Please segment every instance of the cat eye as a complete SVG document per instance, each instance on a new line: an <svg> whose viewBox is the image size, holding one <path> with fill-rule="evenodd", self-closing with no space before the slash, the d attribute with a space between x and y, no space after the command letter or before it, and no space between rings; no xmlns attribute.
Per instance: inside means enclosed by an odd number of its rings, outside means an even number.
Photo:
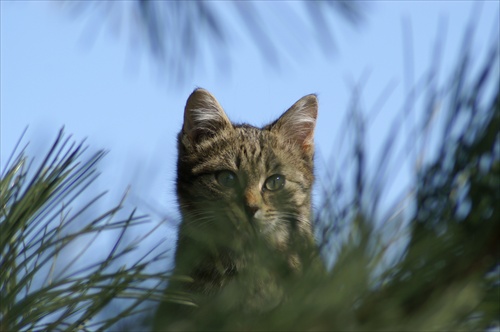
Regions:
<svg viewBox="0 0 500 332"><path fill-rule="evenodd" d="M233 188L236 186L237 182L237 177L233 172L229 171L221 171L216 174L216 178L219 184L225 187L229 188Z"/></svg>
<svg viewBox="0 0 500 332"><path fill-rule="evenodd" d="M285 178L284 176L279 174L275 174L266 179L265 184L264 184L266 189L271 191L275 191L280 189L284 187L285 182Z"/></svg>

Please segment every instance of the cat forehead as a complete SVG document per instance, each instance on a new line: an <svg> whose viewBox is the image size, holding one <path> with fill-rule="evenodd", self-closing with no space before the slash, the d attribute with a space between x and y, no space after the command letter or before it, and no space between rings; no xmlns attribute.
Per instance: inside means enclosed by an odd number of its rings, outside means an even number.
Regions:
<svg viewBox="0 0 500 332"><path fill-rule="evenodd" d="M235 125L233 132L234 141L231 142L232 147L238 149L244 149L261 150L270 151L278 149L279 151L279 142L280 140L277 134L267 129L263 129L255 127L250 125L245 124L243 125Z"/></svg>
<svg viewBox="0 0 500 332"><path fill-rule="evenodd" d="M240 125L234 125L234 129L238 139L243 140L254 141L258 140L264 136L268 133L270 133L266 130L261 129L248 124L242 124Z"/></svg>
<svg viewBox="0 0 500 332"><path fill-rule="evenodd" d="M264 170L275 169L280 168L284 161L280 152L278 140L275 134L265 129L261 129L248 125L241 126L236 126L235 129L236 138L234 143L228 147L233 150L234 161L238 169L247 168L246 170L251 173L258 173ZM248 169L249 166L254 168Z"/></svg>

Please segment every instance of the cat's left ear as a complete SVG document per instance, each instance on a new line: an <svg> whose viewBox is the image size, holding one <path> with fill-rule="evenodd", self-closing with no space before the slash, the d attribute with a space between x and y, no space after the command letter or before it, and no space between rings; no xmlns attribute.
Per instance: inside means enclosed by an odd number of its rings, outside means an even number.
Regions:
<svg viewBox="0 0 500 332"><path fill-rule="evenodd" d="M316 123L318 108L318 103L316 95L310 94L300 99L283 114L280 118L267 127L272 131L278 132L278 133L301 147L305 153L311 154L314 150L313 142L314 130Z"/></svg>
<svg viewBox="0 0 500 332"><path fill-rule="evenodd" d="M183 130L192 143L198 143L203 139L215 136L219 132L228 128L232 128L232 124L226 115L223 109L214 96L204 89L198 88L189 96L185 108Z"/></svg>

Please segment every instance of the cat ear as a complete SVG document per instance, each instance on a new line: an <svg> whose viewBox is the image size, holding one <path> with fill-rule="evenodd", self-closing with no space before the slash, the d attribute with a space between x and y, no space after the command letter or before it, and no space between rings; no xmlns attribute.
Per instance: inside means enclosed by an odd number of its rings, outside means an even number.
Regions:
<svg viewBox="0 0 500 332"><path fill-rule="evenodd" d="M280 118L270 125L270 130L273 131L278 132L289 140L300 146L305 153L312 153L314 149L313 144L313 138L318 109L318 104L316 95L312 94L303 97L287 110Z"/></svg>
<svg viewBox="0 0 500 332"><path fill-rule="evenodd" d="M212 137L225 128L232 127L231 123L220 105L213 95L206 90L198 88L190 95L185 106L183 131L193 143L197 143L204 138Z"/></svg>

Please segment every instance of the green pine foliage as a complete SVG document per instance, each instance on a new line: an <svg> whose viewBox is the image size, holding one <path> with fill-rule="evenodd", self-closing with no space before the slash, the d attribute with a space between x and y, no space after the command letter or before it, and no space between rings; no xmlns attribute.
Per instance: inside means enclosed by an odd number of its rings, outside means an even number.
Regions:
<svg viewBox="0 0 500 332"><path fill-rule="evenodd" d="M92 219L84 219L103 195L99 194L84 203L76 210L72 209L74 203L97 177L95 165L106 154L100 150L85 161L80 160L85 149L82 144L75 144L61 131L45 158L36 170L31 171L32 164L22 151L9 163L2 174L0 184L0 331L38 330L61 330L65 331L107 329L123 318L136 314L142 310L141 303L156 296L154 287L143 287L144 281L155 281L158 285L163 279L162 275L146 273L146 267L160 257L137 257L129 264L116 267L116 263L121 263L120 259L134 251L148 236L127 244L122 241L127 230L143 224L147 220L133 211L123 219L118 219L116 215L122 207L122 202ZM99 261L83 261L82 256L94 245L97 235L113 231L119 231L119 236L105 258ZM110 318L99 320L99 315L115 298L130 299L125 307ZM71 256L71 261L64 257L80 239L86 239L84 247L78 245L78 252Z"/></svg>
<svg viewBox="0 0 500 332"><path fill-rule="evenodd" d="M273 311L256 315L232 309L229 304L238 296L238 289L231 290L213 299L210 306L200 307L190 319L172 323L175 327L191 330L259 330L402 331L475 331L498 330L500 325L500 147L499 49L496 44L480 63L466 52L460 57L454 75L438 88L432 69L419 92L426 98L422 111L425 115L417 131L412 132L413 149L428 136L437 111L444 116L436 157L422 165L407 199L411 200L407 226L387 241L387 227L377 227L377 206L383 185L368 176L363 139L363 120L356 114L353 128L356 139L353 146L354 196L342 198L343 192L333 190L324 200L328 202L318 216L323 252L330 250L326 243L337 243L333 267L329 270L316 263L304 268L304 275L297 279L283 279L288 299ZM150 233L129 244L123 242L125 232L148 221L133 211L124 218L117 216L123 202L94 218L83 220L102 195L97 195L75 210L69 208L86 191L97 176L95 165L105 154L99 151L82 162L83 145L71 143L61 132L39 167L31 171L31 163L22 151L7 166L0 177L0 330L94 330L123 329L122 320L141 313L147 318L145 302L170 300L160 289L168 278L168 270L153 274L147 269L163 255L129 256L135 259L122 265L120 258L134 253ZM81 253L69 262L59 262L61 256L76 240L118 230L119 236L106 257L98 262L83 261ZM374 174L386 180L387 166L383 164L394 152L390 137L382 153L380 167ZM403 222L403 215L390 210L382 224ZM127 304L106 317L111 302L119 298ZM407 239L398 246L390 246L399 238ZM348 236L340 236L339 227L347 230ZM391 249L396 258L388 260Z"/></svg>

